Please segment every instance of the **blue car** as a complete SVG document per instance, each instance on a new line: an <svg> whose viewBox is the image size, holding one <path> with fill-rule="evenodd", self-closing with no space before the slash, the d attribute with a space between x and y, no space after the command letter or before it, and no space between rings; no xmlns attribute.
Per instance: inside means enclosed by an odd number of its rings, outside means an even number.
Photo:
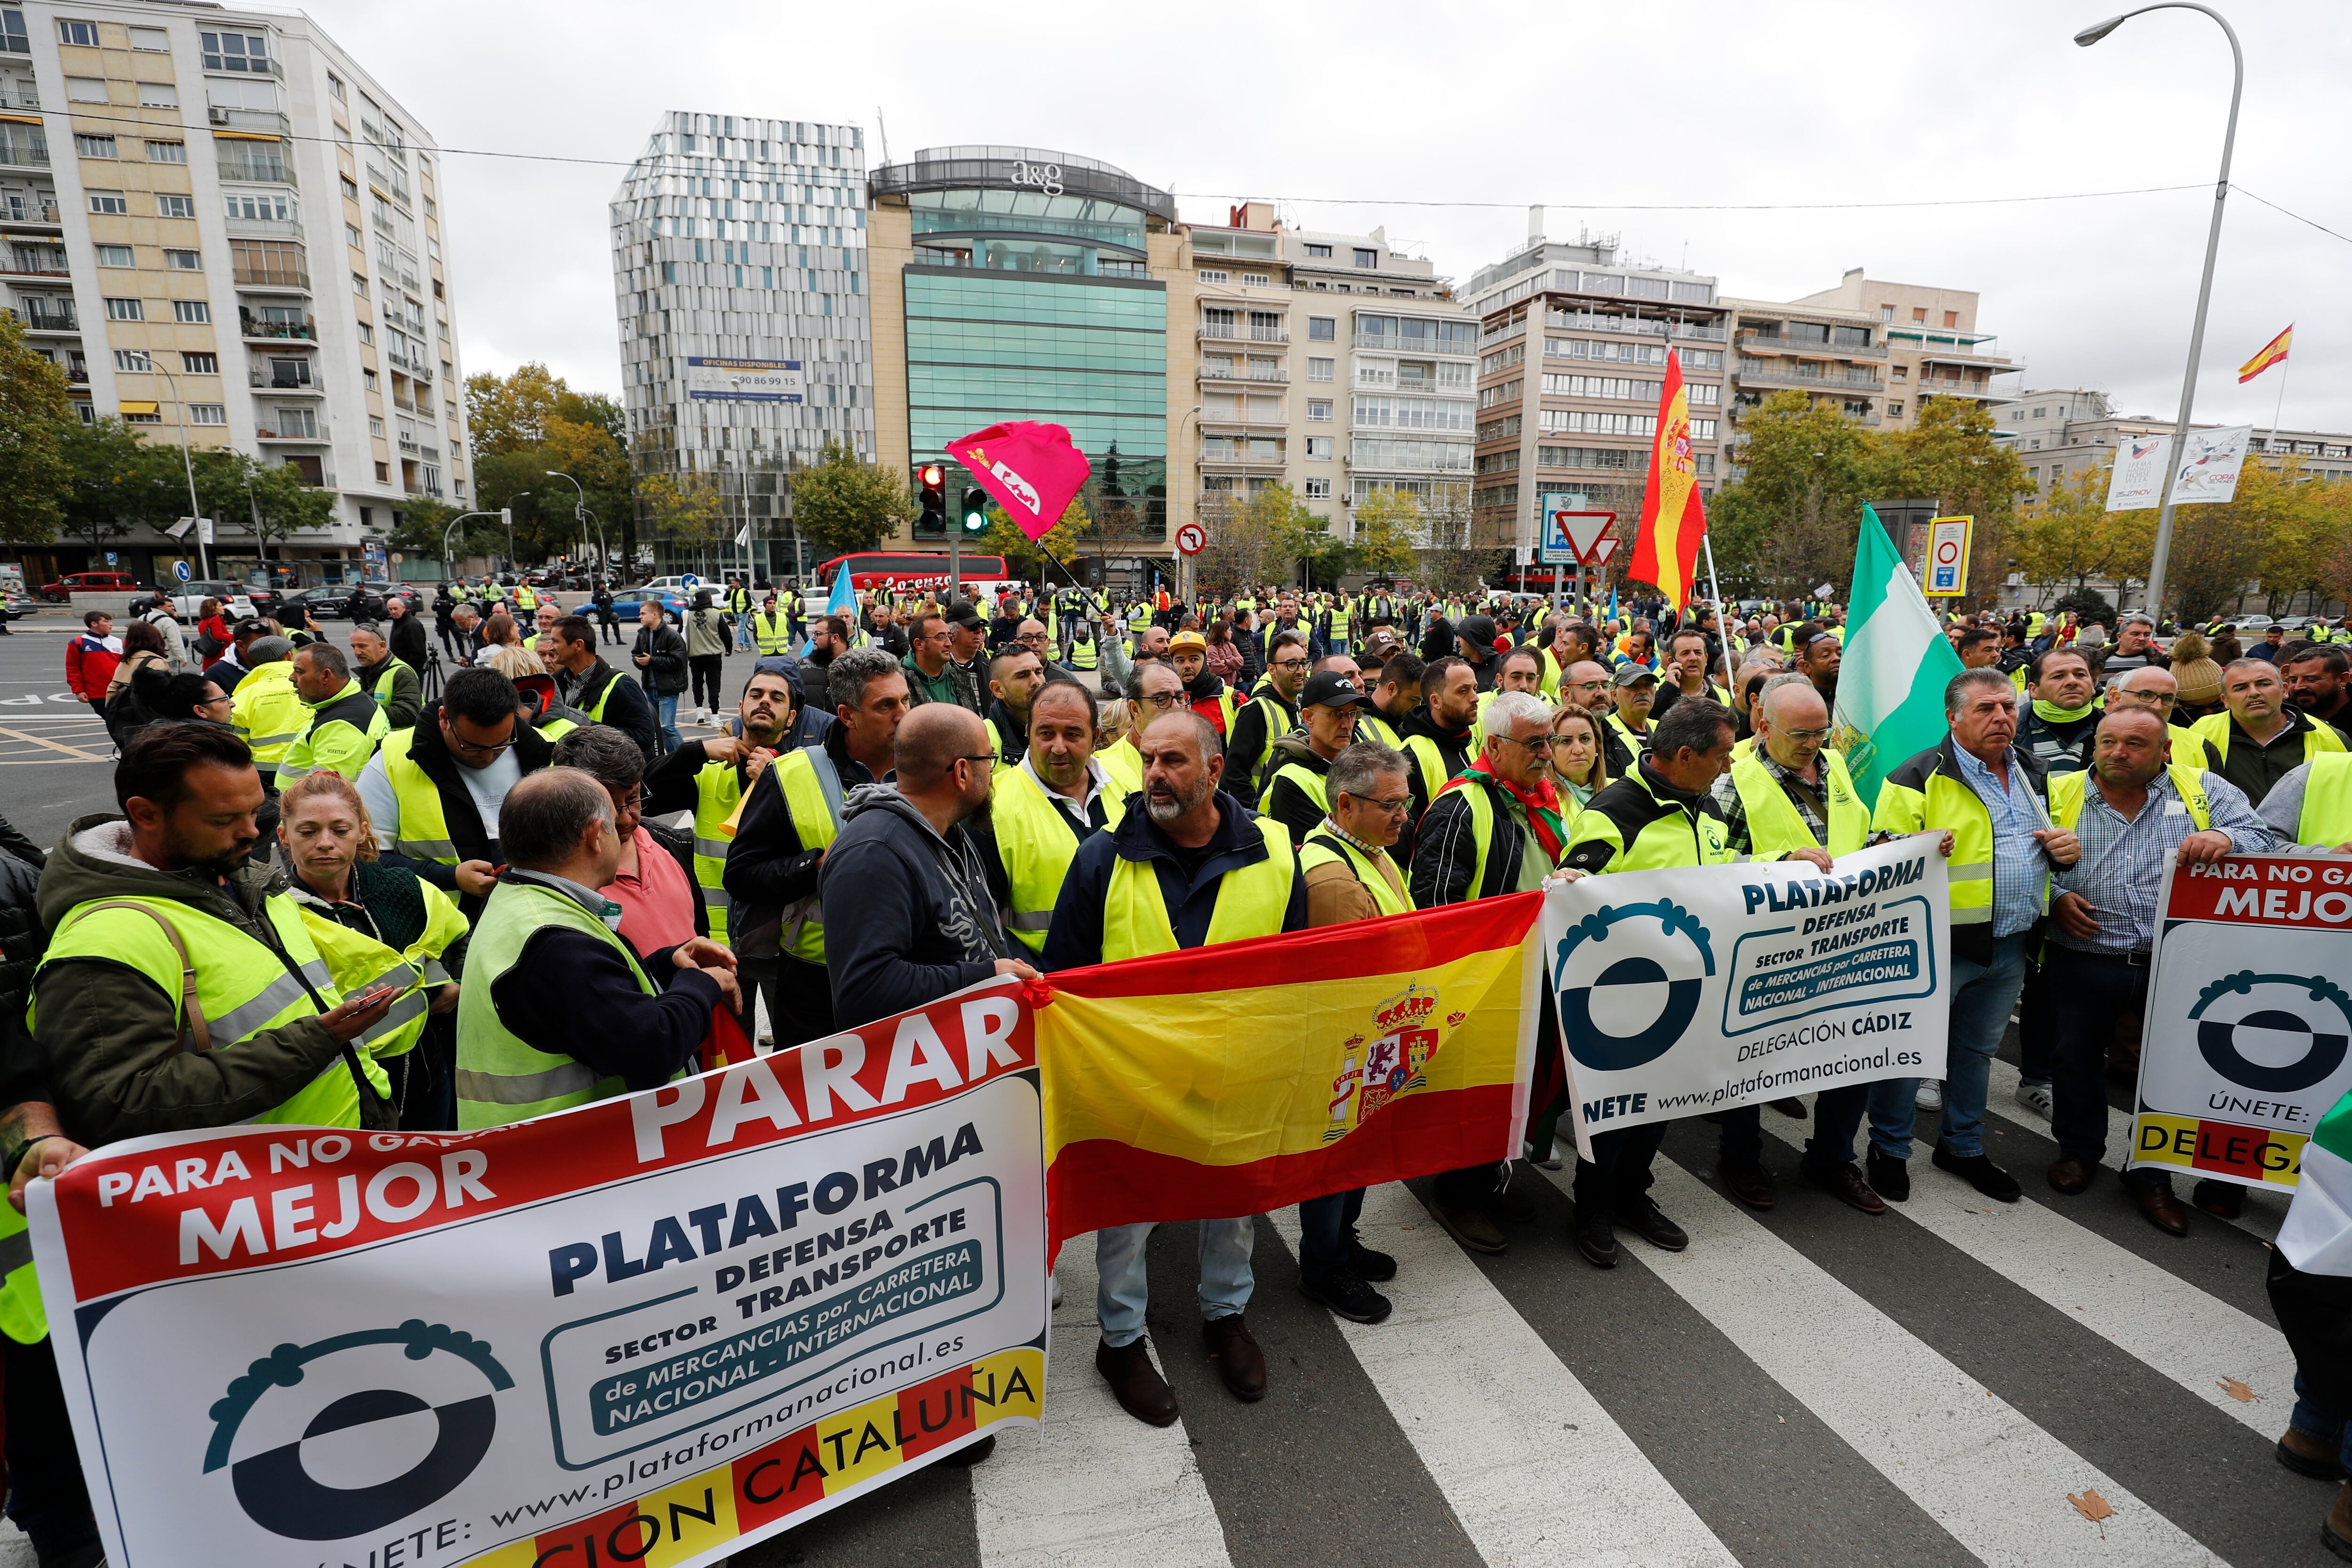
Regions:
<svg viewBox="0 0 2352 1568"><path fill-rule="evenodd" d="M625 621L635 622L640 615L643 604L653 598L664 605L671 619L680 624L691 604L689 597L674 590L654 590L639 588L615 591L613 602L614 612Z"/></svg>

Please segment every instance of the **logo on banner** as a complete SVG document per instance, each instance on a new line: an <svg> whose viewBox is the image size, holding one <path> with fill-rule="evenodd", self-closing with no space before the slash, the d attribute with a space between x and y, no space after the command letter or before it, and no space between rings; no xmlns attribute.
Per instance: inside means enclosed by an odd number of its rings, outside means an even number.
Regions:
<svg viewBox="0 0 2352 1568"><path fill-rule="evenodd" d="M1441 1043L1436 1026L1438 996L1433 989L1416 984L1379 1005L1370 1035L1353 1035L1341 1045L1346 1056L1331 1087L1331 1124L1323 1132L1323 1142L1331 1142L1351 1131L1389 1100L1421 1084L1423 1067ZM1445 1019L1449 1026L1458 1026L1464 1015L1454 1014Z"/></svg>
<svg viewBox="0 0 2352 1568"><path fill-rule="evenodd" d="M1691 1026L1702 998L1704 981L1716 973L1710 932L1691 911L1664 899L1650 903L1603 907L1571 925L1557 944L1553 975L1565 1045L1576 1061L1597 1071L1623 1071L1641 1067L1665 1054Z"/></svg>
<svg viewBox="0 0 2352 1568"><path fill-rule="evenodd" d="M982 448L975 447L968 453L971 463L987 462L992 476L1007 487L1023 503L1033 516L1042 516L1042 504L1037 491L1032 484L1006 466L1001 458L989 458Z"/></svg>
<svg viewBox="0 0 2352 1568"><path fill-rule="evenodd" d="M2284 1095L2305 1090L2331 1078L2342 1065L2352 1044L2352 996L2324 977L2238 972L2206 986L2189 1016L2196 1022L2199 1050L2209 1068L2230 1081L2263 1094ZM2313 1018L2318 1003L2327 1004L2327 1011Z"/></svg>
<svg viewBox="0 0 2352 1568"><path fill-rule="evenodd" d="M482 1342L443 1325L411 1320L395 1328L359 1331L302 1346L282 1344L239 1376L208 1412L216 1425L203 1466L206 1474L227 1466L238 1502L255 1523L281 1537L319 1542L372 1533L439 1500L469 1477L490 1449L498 1421L493 1394L513 1388L515 1381ZM406 1470L377 1479L351 1473L383 1449L425 1451ZM248 1422L270 1437L291 1437L232 1459L237 1437ZM397 1371L406 1387L382 1386ZM403 1424L417 1428L413 1439L395 1431ZM398 1358L370 1348L400 1346ZM320 1479L314 1461L333 1479Z"/></svg>

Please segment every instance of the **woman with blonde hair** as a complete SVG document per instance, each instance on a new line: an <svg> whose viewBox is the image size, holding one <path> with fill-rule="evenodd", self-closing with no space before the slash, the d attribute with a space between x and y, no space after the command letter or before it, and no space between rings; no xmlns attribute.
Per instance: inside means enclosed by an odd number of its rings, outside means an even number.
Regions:
<svg viewBox="0 0 2352 1568"><path fill-rule="evenodd" d="M486 645L483 654L475 660L478 666L488 668L514 680L544 676L546 672L538 655L516 643ZM506 617L492 617L494 623Z"/></svg>
<svg viewBox="0 0 2352 1568"><path fill-rule="evenodd" d="M433 1017L450 1014L457 1005L457 955L469 927L453 900L408 868L380 863L372 821L354 784L332 773L320 770L289 785L278 797L278 858L291 884L290 893L337 987L346 998L389 984L400 993L382 1020L352 1043L373 1089L399 1106L403 1130L455 1131L454 1037L447 1026L429 1026Z"/></svg>

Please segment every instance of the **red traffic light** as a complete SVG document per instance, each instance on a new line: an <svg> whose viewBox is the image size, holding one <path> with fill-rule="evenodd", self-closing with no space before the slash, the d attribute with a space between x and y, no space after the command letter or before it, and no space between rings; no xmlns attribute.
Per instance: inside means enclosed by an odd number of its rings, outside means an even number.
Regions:
<svg viewBox="0 0 2352 1568"><path fill-rule="evenodd" d="M919 472L919 482L925 489L935 489L943 486L944 471L941 464L930 463L922 466Z"/></svg>

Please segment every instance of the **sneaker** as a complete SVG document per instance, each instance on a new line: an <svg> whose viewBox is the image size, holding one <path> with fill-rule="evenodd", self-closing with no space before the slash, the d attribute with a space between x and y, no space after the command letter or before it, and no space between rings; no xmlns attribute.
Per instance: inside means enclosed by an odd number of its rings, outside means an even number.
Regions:
<svg viewBox="0 0 2352 1568"><path fill-rule="evenodd" d="M1397 1276L1397 1261L1391 1256L1364 1247L1358 1241L1351 1239L1349 1247L1346 1267L1362 1279L1374 1283L1391 1281Z"/></svg>
<svg viewBox="0 0 2352 1568"><path fill-rule="evenodd" d="M1364 1280L1344 1270L1318 1278L1301 1274L1298 1289L1304 1298L1325 1307L1341 1318L1362 1324L1376 1324L1385 1320L1392 1311L1392 1304Z"/></svg>
<svg viewBox="0 0 2352 1568"><path fill-rule="evenodd" d="M1616 1268L1618 1252L1612 1222L1605 1209L1598 1205L1579 1205L1571 1222L1570 1238L1579 1252L1595 1267L1606 1269Z"/></svg>
<svg viewBox="0 0 2352 1568"><path fill-rule="evenodd" d="M2053 1116L2054 1104L2052 1088L2048 1082L2021 1079L2015 1091L2015 1098L2019 1103L2047 1121Z"/></svg>
<svg viewBox="0 0 2352 1568"><path fill-rule="evenodd" d="M1630 1198L1618 1200L1613 1217L1616 1223L1633 1230L1653 1245L1669 1252L1681 1252L1689 1245L1688 1235L1664 1214L1646 1192Z"/></svg>
<svg viewBox="0 0 2352 1568"><path fill-rule="evenodd" d="M1939 1111L1945 1107L1941 1081L1924 1079L1918 1081L1915 1093L1915 1104L1917 1110L1928 1111Z"/></svg>

